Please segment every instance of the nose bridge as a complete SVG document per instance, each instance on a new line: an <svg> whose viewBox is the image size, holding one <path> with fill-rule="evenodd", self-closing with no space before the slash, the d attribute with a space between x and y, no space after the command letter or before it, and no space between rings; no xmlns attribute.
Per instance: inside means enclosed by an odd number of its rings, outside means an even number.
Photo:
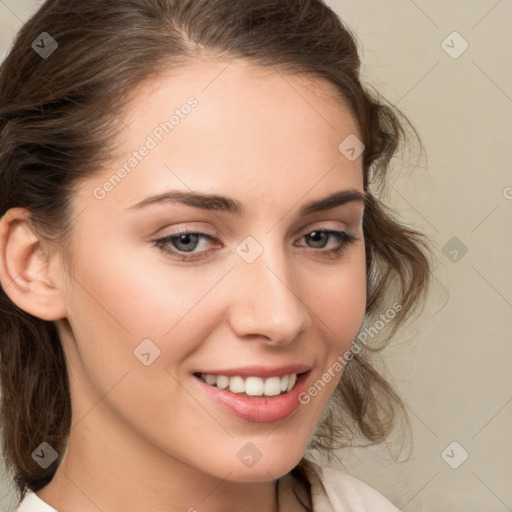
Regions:
<svg viewBox="0 0 512 512"><path fill-rule="evenodd" d="M259 243L250 237L236 248L240 258L237 262L233 277L237 283L236 302L233 306L231 321L232 327L239 336L250 335L262 335L275 343L288 343L309 327L311 319L307 308L299 294L299 288L293 274L293 270L281 244L266 237L266 241Z"/></svg>

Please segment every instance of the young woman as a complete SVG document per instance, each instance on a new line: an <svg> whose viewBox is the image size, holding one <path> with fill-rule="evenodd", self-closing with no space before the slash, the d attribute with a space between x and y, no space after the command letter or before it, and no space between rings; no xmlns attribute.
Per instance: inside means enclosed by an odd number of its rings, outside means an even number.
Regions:
<svg viewBox="0 0 512 512"><path fill-rule="evenodd" d="M19 512L160 511L397 511L382 494L347 474L306 459L304 453L315 448L328 455L358 438L374 444L386 439L403 404L387 382L371 365L371 354L388 340L424 299L431 265L422 235L400 224L378 199L377 186L384 184L389 163L406 134L406 119L363 85L358 76L360 63L354 37L332 11L319 0L47 0L21 30L0 71L0 329L3 454L20 499Z"/></svg>

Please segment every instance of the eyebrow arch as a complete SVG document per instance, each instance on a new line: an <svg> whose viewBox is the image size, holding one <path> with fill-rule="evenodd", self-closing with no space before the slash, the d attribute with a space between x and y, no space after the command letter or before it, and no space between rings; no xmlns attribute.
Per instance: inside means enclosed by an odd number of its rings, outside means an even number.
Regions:
<svg viewBox="0 0 512 512"><path fill-rule="evenodd" d="M132 206L125 209L129 211L142 209L151 205L160 203L177 202L193 207L209 210L231 213L237 215L244 215L245 209L241 203L233 199L217 195L201 194L202 193L179 191L170 191L148 197ZM360 201L366 204L367 198L367 193L352 189L348 189L339 191L327 197L307 203L301 207L300 212L301 216L309 215L316 212L329 210L353 201Z"/></svg>

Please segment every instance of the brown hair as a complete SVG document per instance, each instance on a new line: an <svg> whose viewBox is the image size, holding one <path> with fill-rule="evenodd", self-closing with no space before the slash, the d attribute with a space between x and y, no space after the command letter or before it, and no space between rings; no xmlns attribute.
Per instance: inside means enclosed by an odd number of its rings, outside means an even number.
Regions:
<svg viewBox="0 0 512 512"><path fill-rule="evenodd" d="M13 207L25 207L31 212L31 223L43 239L66 246L72 240L71 202L76 185L113 158L120 129L119 116L138 87L150 78L200 57L228 59L245 58L258 65L273 67L285 73L305 74L327 80L335 85L357 121L365 148L362 157L365 191L370 195L364 213L364 232L367 255L367 321L371 323L395 300L402 306L390 323L389 339L424 299L430 274L429 250L422 234L401 225L377 198L376 187L383 187L390 162L402 142L408 140L407 118L359 80L360 61L355 37L330 8L318 0L133 0L113 1L47 0L21 29L0 70L0 217ZM42 469L32 458L33 449L46 440L62 457L70 430L71 404L66 364L56 325L20 310L0 288L0 375L3 392L0 411L3 434L3 456L22 498L27 488L36 492L52 479L58 464ZM372 340L348 362L332 402L336 405L324 417L310 446L331 452L334 447L350 444L348 432L355 432L372 444L387 439L399 408L405 413L404 405L383 376L370 363L372 353L382 348L387 340L376 346ZM44 30L59 44L53 55L43 58L30 46Z"/></svg>

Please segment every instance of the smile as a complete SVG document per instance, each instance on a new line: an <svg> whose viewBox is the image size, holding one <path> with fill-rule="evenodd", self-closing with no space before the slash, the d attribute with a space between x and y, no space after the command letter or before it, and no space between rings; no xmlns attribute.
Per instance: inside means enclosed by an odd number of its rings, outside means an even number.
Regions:
<svg viewBox="0 0 512 512"><path fill-rule="evenodd" d="M282 420L299 409L301 404L298 398L305 388L311 374L311 366L306 364L290 364L281 366L265 366L255 365L235 368L197 369L192 375L192 382L206 400L223 412L242 420L254 423L270 423Z"/></svg>
<svg viewBox="0 0 512 512"><path fill-rule="evenodd" d="M293 373L287 374L281 377L275 376L264 379L257 376L249 376L245 377L239 376L231 376L200 373L197 376L204 382L210 386L222 389L228 389L233 393L240 394L244 394L248 396L277 396L293 389L297 380L297 373Z"/></svg>

